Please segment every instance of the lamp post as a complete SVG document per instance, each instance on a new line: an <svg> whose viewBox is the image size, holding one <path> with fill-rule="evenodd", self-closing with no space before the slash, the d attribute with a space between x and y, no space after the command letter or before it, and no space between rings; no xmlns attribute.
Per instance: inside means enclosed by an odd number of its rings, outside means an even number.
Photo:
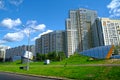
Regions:
<svg viewBox="0 0 120 80"><path fill-rule="evenodd" d="M30 49L29 51L30 45L29 46L30 42L30 30L28 30L28 52L27 65L27 72L29 69L30 63L29 56L30 52L29 54Z"/></svg>
<svg viewBox="0 0 120 80"><path fill-rule="evenodd" d="M28 34L27 32L28 36L28 49L26 45L25 55L27 55L27 60L26 69L28 72L30 65L29 55L30 53L29 52L30 48L29 50L30 44L30 29L28 29ZM25 27L25 25L23 25L21 26Z"/></svg>
<svg viewBox="0 0 120 80"><path fill-rule="evenodd" d="M30 48L29 50L30 46L30 32L31 28L33 30L39 31L38 30L31 27L29 28L28 29L28 47L27 51L28 51L27 55L28 59L27 57L27 63L26 70L28 71L30 68ZM25 27L24 24L23 27Z"/></svg>

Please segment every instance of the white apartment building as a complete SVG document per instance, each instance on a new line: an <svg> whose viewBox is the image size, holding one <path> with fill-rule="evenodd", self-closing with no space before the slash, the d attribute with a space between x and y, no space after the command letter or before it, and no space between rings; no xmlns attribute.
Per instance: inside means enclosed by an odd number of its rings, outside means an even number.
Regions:
<svg viewBox="0 0 120 80"><path fill-rule="evenodd" d="M5 61L6 49L7 49L11 48L7 46L0 46L0 59L2 59L2 61Z"/></svg>
<svg viewBox="0 0 120 80"><path fill-rule="evenodd" d="M6 50L6 55L5 56L6 60L14 57L15 56L22 56L23 54L23 52L28 51L32 52L35 57L35 46L34 45L30 45L29 47L25 45L21 45L23 46L13 47L15 48L10 48Z"/></svg>
<svg viewBox="0 0 120 80"><path fill-rule="evenodd" d="M69 18L67 19L66 20L66 32L67 42L66 40L67 44L66 49L67 55L69 58L69 56L74 54L76 52L80 52L84 50L90 49L92 46L92 27L94 22L97 17L97 12L93 10L91 10L80 8L81 9L74 10L70 10L69 14Z"/></svg>
<svg viewBox="0 0 120 80"><path fill-rule="evenodd" d="M100 21L101 25L97 26L102 28L101 34L102 32L103 38L104 45L120 45L120 20L107 18L100 18Z"/></svg>

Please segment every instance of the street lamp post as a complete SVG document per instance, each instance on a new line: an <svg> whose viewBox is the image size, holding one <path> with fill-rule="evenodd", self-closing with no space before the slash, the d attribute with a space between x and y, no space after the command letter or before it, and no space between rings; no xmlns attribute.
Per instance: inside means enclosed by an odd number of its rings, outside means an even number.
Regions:
<svg viewBox="0 0 120 80"><path fill-rule="evenodd" d="M29 69L30 63L29 56L30 52L29 54L30 49L29 49L30 47L29 43L30 45L30 29L28 32L28 50L27 48L28 52L27 65L27 72Z"/></svg>
<svg viewBox="0 0 120 80"><path fill-rule="evenodd" d="M30 48L29 50L30 46L30 29L28 29L28 50L27 48L28 52L27 55L28 53L27 63L26 70L28 71L30 68ZM31 27L31 29L38 31L38 30ZM24 24L23 27L25 27Z"/></svg>
<svg viewBox="0 0 120 80"><path fill-rule="evenodd" d="M30 66L30 62L29 57L30 51L29 46L30 48L30 29L28 29L28 49L26 45L26 49L25 54L27 54L27 59L26 70L29 71ZM24 27L25 27L25 25L21 25Z"/></svg>

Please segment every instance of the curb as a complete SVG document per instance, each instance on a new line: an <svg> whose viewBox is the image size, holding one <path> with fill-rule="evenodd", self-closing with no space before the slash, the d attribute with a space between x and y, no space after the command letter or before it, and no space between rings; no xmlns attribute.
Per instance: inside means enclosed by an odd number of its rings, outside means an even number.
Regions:
<svg viewBox="0 0 120 80"><path fill-rule="evenodd" d="M58 80L71 80L73 79L69 79L60 77L46 76L40 75L28 74L20 73L7 71L0 71L1 72L13 74L20 75L29 76L41 78L53 79Z"/></svg>

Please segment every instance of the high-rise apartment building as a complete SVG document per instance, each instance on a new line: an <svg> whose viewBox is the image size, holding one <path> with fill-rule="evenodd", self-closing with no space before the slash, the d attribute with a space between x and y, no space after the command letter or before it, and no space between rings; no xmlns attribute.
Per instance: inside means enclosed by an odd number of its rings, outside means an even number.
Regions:
<svg viewBox="0 0 120 80"><path fill-rule="evenodd" d="M120 20L105 18L98 18L95 23L96 23L96 27L98 30L97 34L101 36L100 38L99 36L99 42L100 42L104 45L120 45ZM95 37L94 37L95 39L97 38Z"/></svg>
<svg viewBox="0 0 120 80"><path fill-rule="evenodd" d="M90 48L94 45L91 44L93 43L92 40L92 27L94 22L97 17L97 12L95 11L81 8L77 10L70 10L69 15L69 17L66 21L66 30L67 42L66 40L67 44L66 49L67 55L68 57L73 54L75 53L73 52L78 52L89 49Z"/></svg>
<svg viewBox="0 0 120 80"><path fill-rule="evenodd" d="M51 52L56 51L57 52L61 51L65 52L65 47L66 49L65 44L65 31L54 31L43 35L42 34L40 38L36 39L35 44L36 44L35 47L36 50L34 51L37 53L45 54Z"/></svg>
<svg viewBox="0 0 120 80"><path fill-rule="evenodd" d="M100 18L97 18L94 23L92 27L92 32L91 30L92 34L92 45L93 47L104 46L104 42L102 29L101 22Z"/></svg>
<svg viewBox="0 0 120 80"><path fill-rule="evenodd" d="M44 54L50 52L56 51L56 52L60 51L64 51L65 52L67 57L74 54L76 52L80 52L94 47L110 45L120 45L120 20L111 19L107 18L98 18L97 13L96 11L92 10L85 9L81 8L80 8L76 10L70 10L69 13L69 17L70 18L66 19L66 28L65 32L63 31L57 31L51 32L47 34L42 35L40 38L36 39L36 53L42 53Z"/></svg>

